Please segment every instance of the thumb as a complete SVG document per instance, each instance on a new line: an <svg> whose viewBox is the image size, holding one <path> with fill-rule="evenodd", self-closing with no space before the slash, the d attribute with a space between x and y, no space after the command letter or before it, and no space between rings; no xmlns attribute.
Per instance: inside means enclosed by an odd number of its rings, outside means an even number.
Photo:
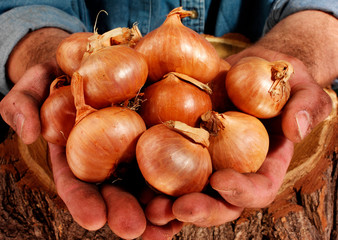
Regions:
<svg viewBox="0 0 338 240"><path fill-rule="evenodd" d="M39 115L39 109L45 99L48 95L50 82L55 78L55 74L56 66L54 62L36 65L26 71L20 80L2 100L0 103L0 112L4 121L13 128L20 137L24 143L29 144L35 141L40 134L40 128L41 130Z"/></svg>
<svg viewBox="0 0 338 240"><path fill-rule="evenodd" d="M14 129L19 136L25 144L30 144L34 142L38 137L40 133L39 111L36 102L33 97L27 94L18 92L11 92L3 99L0 105L0 109L3 120Z"/></svg>
<svg viewBox="0 0 338 240"><path fill-rule="evenodd" d="M305 68L306 67L299 66L294 74L292 81L290 81L291 87L291 96L284 108L282 115L282 128L284 133L287 138L294 142L298 142L305 138L312 130L317 125L329 115L332 109L332 102L329 96L312 78Z"/></svg>

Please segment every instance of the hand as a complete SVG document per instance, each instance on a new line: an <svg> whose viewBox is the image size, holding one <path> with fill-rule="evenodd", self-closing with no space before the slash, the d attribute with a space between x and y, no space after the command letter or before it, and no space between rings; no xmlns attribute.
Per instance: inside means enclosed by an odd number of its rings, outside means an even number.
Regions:
<svg viewBox="0 0 338 240"><path fill-rule="evenodd" d="M51 28L45 28L33 32L24 37L13 51L8 62L8 74L10 78L15 85L0 103L0 113L4 121L13 128L26 144L32 143L39 137L41 128L39 115L40 107L49 94L49 87L51 82L58 76L62 74L56 63L55 56L56 47L61 40L69 35L69 34L59 29ZM70 170L67 163L64 148L49 143L51 158L57 191L74 218L80 225L89 230L95 230L100 228L107 222L111 229L118 235L123 238L134 238L140 236L144 231L146 227L146 222L143 211L136 198L119 186L105 185L100 188L92 184L88 184L76 179ZM162 237L168 235L172 236L181 229L181 224L177 224L178 226L171 229L170 227L156 228L147 227L146 232L153 239L162 239ZM41 51L39 41L45 47L44 43L48 42L48 48Z"/></svg>
<svg viewBox="0 0 338 240"><path fill-rule="evenodd" d="M274 134L271 138L271 146L267 157L263 164L257 173L252 173L242 174L230 169L226 169L217 171L210 177L210 184L213 189L218 192L219 196L210 195L203 193L194 193L183 195L175 200L162 196L155 197L148 205L145 212L148 220L155 226L162 226L168 223L174 224L178 219L180 222L189 223L202 227L207 227L216 226L237 219L241 214L244 208L262 208L268 206L275 198L281 185L293 154L293 143L284 137Z"/></svg>
<svg viewBox="0 0 338 240"><path fill-rule="evenodd" d="M229 57L227 60L231 65L235 64L241 58L249 56L257 56L265 59L269 61L285 60L291 63L294 69L294 73L289 80L291 87L291 96L284 108L281 116L282 120L281 125L284 135L293 142L299 142L305 138L312 130L315 126L326 118L331 111L332 107L331 99L325 92L321 86L319 86L310 74L303 62L294 57L270 50L258 45L254 45L254 46L243 51L238 54Z"/></svg>
<svg viewBox="0 0 338 240"><path fill-rule="evenodd" d="M282 59L289 61L294 67L295 73L290 82L292 89L291 97L284 109L282 115L274 119L264 121L268 130L270 137L270 148L266 159L260 169L255 173L241 174L231 169L226 169L217 171L210 177L210 185L212 189L218 192L219 196L215 197L202 193L193 193L182 196L174 200L167 198L163 196L155 198L149 203L145 213L148 220L154 224L160 226L176 219L182 222L195 224L196 226L207 227L219 225L234 220L239 217L244 208L263 208L267 206L274 200L283 181L288 167L293 155L293 150L294 142L298 142L305 138L308 133L319 123L327 117L331 110L331 100L323 90L313 79L302 62L298 59L257 46L254 46L236 55L231 56L227 61L231 64L246 56L259 56L271 61ZM305 121L300 117L306 116Z"/></svg>
<svg viewBox="0 0 338 240"><path fill-rule="evenodd" d="M91 230L97 230L104 226L107 222L112 231L117 235L126 239L132 239L140 236L144 231L146 227L146 220L142 209L137 199L127 191L118 186L106 184L100 187L94 184L86 183L77 179L71 171L67 163L65 152L65 148L49 143L49 147L55 184L59 196L63 200L72 216L77 223L86 229Z"/></svg>
<svg viewBox="0 0 338 240"><path fill-rule="evenodd" d="M60 197L64 202L76 222L87 230L97 230L107 223L114 233L123 238L135 238L141 235L145 230L147 224L142 207L134 196L119 186L105 185L100 188L93 184L88 184L77 179L70 170L67 163L65 153L65 148L49 143L49 147L55 183L57 191ZM27 70L11 90L3 99L0 103L0 111L3 118L17 133L26 144L33 143L40 134L40 128L39 108L47 96L50 83L60 73L55 62L51 61L46 63L36 65ZM162 236L169 235L173 235L181 229L180 223L179 226L173 229L167 226L162 228L155 228L147 227L147 235L160 240Z"/></svg>
<svg viewBox="0 0 338 240"><path fill-rule="evenodd" d="M115 234L124 239L133 239L142 235L143 239L155 239L162 240L170 238L181 230L183 224L177 221L173 221L163 226L154 226L146 220L144 212L141 205L146 204L154 197L154 193L149 188L145 188L137 198L122 187L114 184L105 184L101 187L78 180L71 171L67 163L65 152L65 148L54 144L49 143L49 148L55 184L59 196L64 202L73 218L79 225L88 230L98 230L107 223L110 228ZM159 212L166 208L162 203L154 205L155 209L159 209ZM166 219L172 218L167 215Z"/></svg>

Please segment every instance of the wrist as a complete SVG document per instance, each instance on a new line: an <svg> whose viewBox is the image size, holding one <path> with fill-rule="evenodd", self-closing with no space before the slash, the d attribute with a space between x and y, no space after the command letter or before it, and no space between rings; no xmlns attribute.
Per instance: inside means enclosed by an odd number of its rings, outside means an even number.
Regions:
<svg viewBox="0 0 338 240"><path fill-rule="evenodd" d="M26 71L26 70L35 65L40 64L45 64L50 68L54 69L53 73L56 73L58 68L56 63L55 56L57 47L61 40L70 35L63 30L56 28L43 28L29 33L23 38L19 42L12 51L9 57L6 65L7 75L14 84L17 83Z"/></svg>

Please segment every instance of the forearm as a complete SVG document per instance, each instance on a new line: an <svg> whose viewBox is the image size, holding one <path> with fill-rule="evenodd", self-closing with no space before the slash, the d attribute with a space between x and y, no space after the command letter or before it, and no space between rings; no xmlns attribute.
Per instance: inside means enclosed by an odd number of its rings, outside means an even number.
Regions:
<svg viewBox="0 0 338 240"><path fill-rule="evenodd" d="M274 51L283 53L297 58L302 61L316 82L323 87L329 85L334 79L338 77L338 53L337 49L338 37L338 20L334 17L321 11L303 11L291 15L281 21L269 32L254 45L256 46L260 46Z"/></svg>
<svg viewBox="0 0 338 240"><path fill-rule="evenodd" d="M42 28L35 31L29 33L23 38L21 40L12 51L7 62L6 68L8 77L13 83L17 83L26 70L34 65L51 61L54 62L56 50L58 45L60 41L70 35L67 32L58 28Z"/></svg>

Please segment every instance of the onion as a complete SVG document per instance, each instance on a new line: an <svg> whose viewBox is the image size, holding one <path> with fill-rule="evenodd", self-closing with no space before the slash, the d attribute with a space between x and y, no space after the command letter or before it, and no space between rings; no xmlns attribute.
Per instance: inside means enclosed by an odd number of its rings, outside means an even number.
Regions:
<svg viewBox="0 0 338 240"><path fill-rule="evenodd" d="M291 89L288 81L293 72L293 68L291 64L285 61L280 61L270 62L258 57L246 57L237 62L234 66L232 66L227 74L226 81L226 89L229 97L234 104L241 110L259 118L270 118L278 115L289 98Z"/></svg>
<svg viewBox="0 0 338 240"><path fill-rule="evenodd" d="M109 178L114 172L119 164L124 163L131 163L135 157L135 150L138 137L145 131L145 126L141 117L135 112L126 108L118 107L108 107L95 112L82 119L73 129L69 137L67 144L67 161L73 173L80 179L89 182L101 182Z"/></svg>
<svg viewBox="0 0 338 240"><path fill-rule="evenodd" d="M263 124L256 117L240 112L230 111L220 114L214 111L210 111L202 115L202 127L209 131L210 135L209 142L210 140L209 150L211 157L214 171L215 170L230 168L242 173L251 172L256 172L265 160L269 147L269 136Z"/></svg>
<svg viewBox="0 0 338 240"><path fill-rule="evenodd" d="M65 74L55 79L52 83L50 87L50 93L40 109L41 133L44 139L49 142L60 145L66 146L66 142L70 132L73 127L75 123L76 109L74 103L74 99L72 93L71 94L70 80Z"/></svg>
<svg viewBox="0 0 338 240"><path fill-rule="evenodd" d="M66 147L66 153L69 166L76 177L84 181L91 182L101 182L117 174L116 172L119 166L131 163L135 158L136 144L139 137L146 129L144 122L140 116L136 112L126 108L113 106L98 110L92 108L84 102L82 78L77 78L72 84L72 91L74 96L75 104L77 110L76 123L69 136Z"/></svg>
<svg viewBox="0 0 338 240"><path fill-rule="evenodd" d="M131 29L127 28L116 28L109 31L101 35L97 33L96 28L94 33L86 32L80 32L74 33L60 42L56 52L56 59L59 66L63 72L69 76L72 76L75 71L79 69L83 58L97 50L98 50L104 47L115 45L127 45L133 48L142 36L136 24Z"/></svg>
<svg viewBox="0 0 338 240"><path fill-rule="evenodd" d="M196 127L199 125L200 117L201 115L212 108L211 98L207 92L209 90L207 86L199 82L199 86L195 85L189 77L181 74L173 73L169 73L161 80L147 87L144 92L143 96L144 100L141 105L139 112L148 127L171 120L183 122L191 126Z"/></svg>
<svg viewBox="0 0 338 240"><path fill-rule="evenodd" d="M99 49L91 54L83 60L81 66L73 76L73 78L82 77L84 82L84 93L87 104L98 109L106 107L113 104L128 100L136 96L140 89L144 84L147 78L148 72L148 66L143 56L131 48L123 45L116 45Z"/></svg>
<svg viewBox="0 0 338 240"><path fill-rule="evenodd" d="M204 83L211 81L217 74L220 66L220 59L214 47L203 37L196 32L182 24L181 19L182 18L193 15L191 11L185 11L180 7L174 9L170 12L162 25L158 28L152 31L146 35L136 44L135 49L141 53L146 57L148 65L151 70L149 73L149 80L153 82L161 79L166 74L170 72L176 72L185 74L198 80Z"/></svg>
<svg viewBox="0 0 338 240"><path fill-rule="evenodd" d="M70 76L79 68L84 54L87 50L88 38L93 35L93 33L87 32L80 32L72 34L68 37L62 40L59 45L56 52L56 58L58 65L64 73Z"/></svg>
<svg viewBox="0 0 338 240"><path fill-rule="evenodd" d="M66 149L67 159L69 166L76 177L84 181L91 182L101 182L113 175L119 165L123 163L131 163L135 158L135 154L136 144L139 137L146 128L144 122L140 116L135 112L126 108L118 107L108 107L97 111L90 114L84 118L74 127L69 136Z"/></svg>
<svg viewBox="0 0 338 240"><path fill-rule="evenodd" d="M141 136L136 147L136 155L139 168L146 181L153 187L159 191L168 195L177 196L193 192L199 192L203 190L207 184L209 177L212 172L212 168L210 156L205 141L207 141L209 134L202 129L198 128L194 129L182 123L170 121L163 124L156 125L146 130ZM193 140L194 136L202 139L199 139ZM191 132L192 135L183 135Z"/></svg>

